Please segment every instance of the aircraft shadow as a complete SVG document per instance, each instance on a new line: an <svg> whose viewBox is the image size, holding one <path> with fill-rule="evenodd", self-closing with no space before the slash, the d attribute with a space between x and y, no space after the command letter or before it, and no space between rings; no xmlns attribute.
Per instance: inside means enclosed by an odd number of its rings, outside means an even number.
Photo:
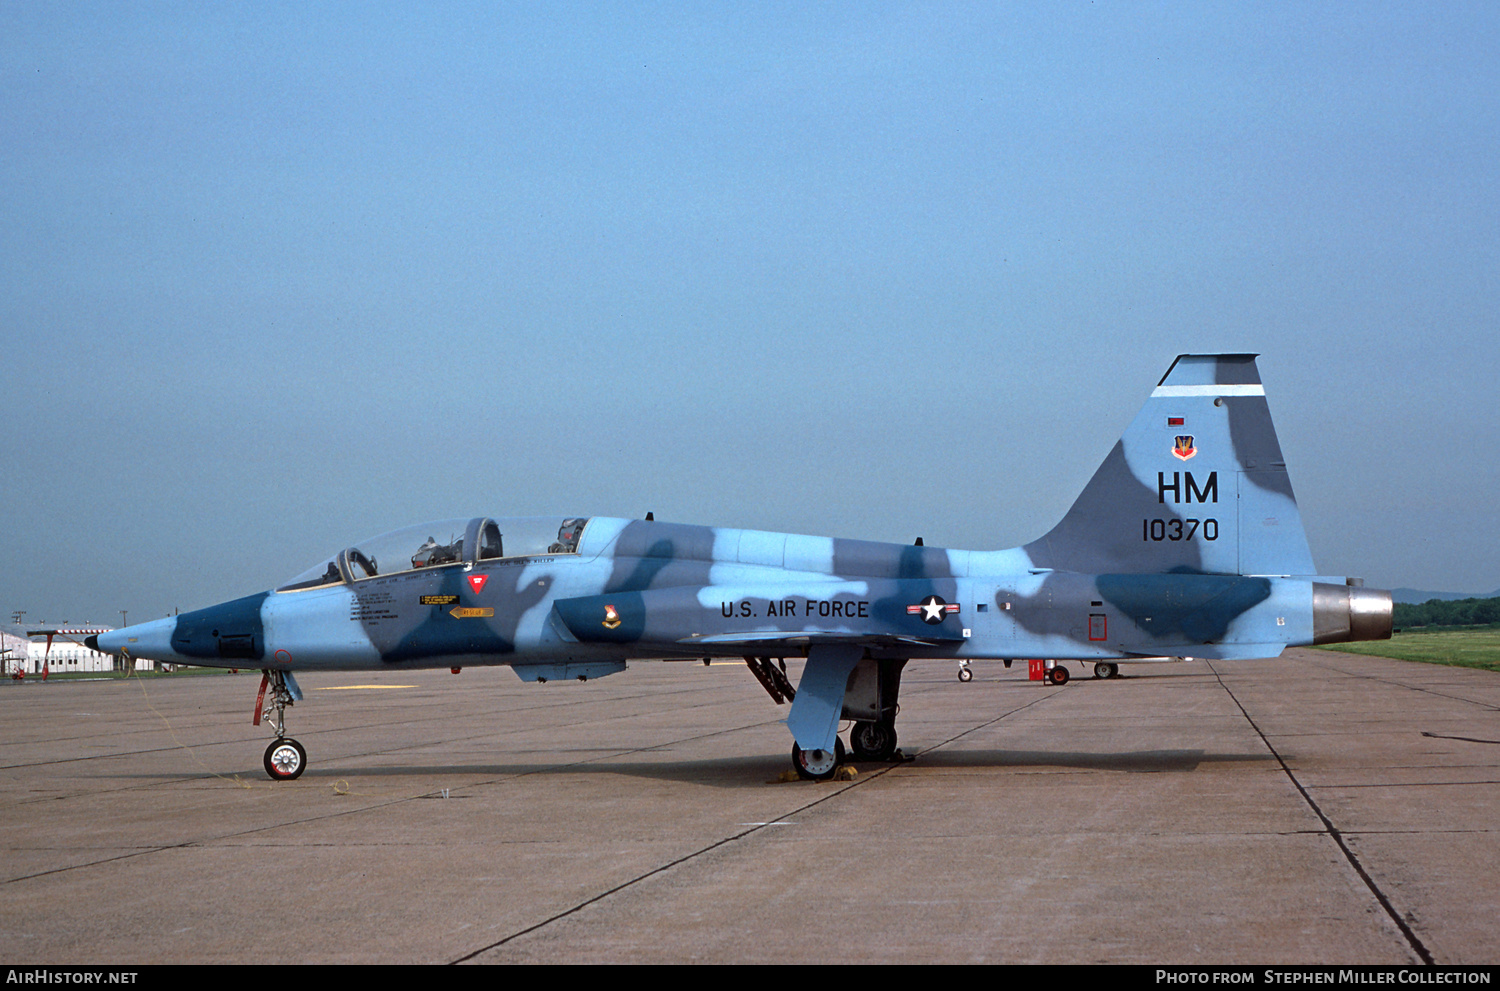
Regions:
<svg viewBox="0 0 1500 991"><path fill-rule="evenodd" d="M577 760L548 763L518 762L509 763L395 764L371 766L329 760L309 767L299 782L324 785L354 778L427 778L436 782L453 777L510 779L542 775L611 775L730 788L776 781L790 766L785 755L759 755L691 760L674 753L589 760L586 756L600 751L580 751ZM922 753L898 766L915 772L991 768L1044 771L1064 769L1127 773L1180 773L1196 771L1203 765L1267 763L1275 759L1267 753L1213 753L1197 749L1102 752L1047 750L939 750ZM189 780L202 778L202 773L189 771L149 774L135 773L101 775L109 779ZM243 769L220 774L269 785L258 770ZM887 763L850 761L864 776L894 765Z"/></svg>
<svg viewBox="0 0 1500 991"><path fill-rule="evenodd" d="M471 776L512 778L536 775L575 774L604 774L723 787L737 787L776 779L790 767L785 755L689 760L666 754L656 759L639 757L557 764L508 763L502 764L404 765L335 768L327 765L309 768L302 780L350 777L414 777ZM1131 773L1179 773L1196 771L1201 765L1263 763L1274 760L1270 754L1229 754L1192 749L1104 753L1075 751L941 750L922 754L900 766L918 771L932 769L996 768L1050 770L1063 769ZM893 765L873 762L850 762L864 775Z"/></svg>
<svg viewBox="0 0 1500 991"><path fill-rule="evenodd" d="M931 767L993 767L1049 769L1060 768L1140 773L1191 772L1203 764L1268 762L1275 759L1269 754L1222 754L1193 749L1101 753L1077 751L1047 750L1016 751L1004 750L942 750L921 754L916 763Z"/></svg>

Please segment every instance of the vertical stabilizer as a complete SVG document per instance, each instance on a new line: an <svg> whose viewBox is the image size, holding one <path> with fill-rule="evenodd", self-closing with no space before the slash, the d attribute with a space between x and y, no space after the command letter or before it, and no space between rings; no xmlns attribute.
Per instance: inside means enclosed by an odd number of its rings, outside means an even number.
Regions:
<svg viewBox="0 0 1500 991"><path fill-rule="evenodd" d="M1179 355L1063 520L1050 533L1024 547L1037 567L1096 574L1186 572L1253 575L1313 575L1315 571L1253 354Z"/></svg>

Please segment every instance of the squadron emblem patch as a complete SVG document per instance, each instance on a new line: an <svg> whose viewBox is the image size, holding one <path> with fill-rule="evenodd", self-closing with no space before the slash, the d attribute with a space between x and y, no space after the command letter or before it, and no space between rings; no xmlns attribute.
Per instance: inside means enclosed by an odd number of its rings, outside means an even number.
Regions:
<svg viewBox="0 0 1500 991"><path fill-rule="evenodd" d="M1175 444L1172 454L1181 460L1185 461L1195 456L1197 452L1192 435L1177 435L1175 439Z"/></svg>
<svg viewBox="0 0 1500 991"><path fill-rule="evenodd" d="M615 606L611 604L606 604L605 609L605 617L601 624L606 628L613 630L622 624Z"/></svg>

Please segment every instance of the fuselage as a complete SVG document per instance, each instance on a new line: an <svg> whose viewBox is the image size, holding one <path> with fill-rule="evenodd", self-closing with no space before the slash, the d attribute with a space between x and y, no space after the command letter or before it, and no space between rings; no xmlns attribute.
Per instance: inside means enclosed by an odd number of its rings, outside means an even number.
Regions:
<svg viewBox="0 0 1500 991"><path fill-rule="evenodd" d="M509 536L556 522L481 518L407 528L346 550L282 587L191 612L98 635L98 649L166 662L286 670L359 670L511 664L522 674L609 674L633 658L804 655L812 643L861 643L871 658L1047 658L1093 660L1165 656L1232 658L1276 656L1285 646L1389 636L1390 596L1324 577L1190 573L1086 574L1039 567L1026 548L984 552L613 518L564 518L558 540L517 542ZM443 544L431 538L439 526L462 526L467 534Z"/></svg>

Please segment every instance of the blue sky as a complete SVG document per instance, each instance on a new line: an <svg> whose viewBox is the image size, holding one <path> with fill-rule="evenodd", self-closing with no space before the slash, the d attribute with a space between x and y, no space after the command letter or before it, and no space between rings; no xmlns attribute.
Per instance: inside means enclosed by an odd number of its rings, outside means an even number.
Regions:
<svg viewBox="0 0 1500 991"><path fill-rule="evenodd" d="M0 354L5 367L0 524L0 610L60 621L141 619L267 588L355 540L417 521L469 515L620 515L978 548L1013 546L1040 535L1060 517L1178 352L1257 351L1319 569L1383 585L1483 592L1500 586L1496 292L1500 292L1500 9L1491 4L166 4L16 3L0 6Z"/></svg>

